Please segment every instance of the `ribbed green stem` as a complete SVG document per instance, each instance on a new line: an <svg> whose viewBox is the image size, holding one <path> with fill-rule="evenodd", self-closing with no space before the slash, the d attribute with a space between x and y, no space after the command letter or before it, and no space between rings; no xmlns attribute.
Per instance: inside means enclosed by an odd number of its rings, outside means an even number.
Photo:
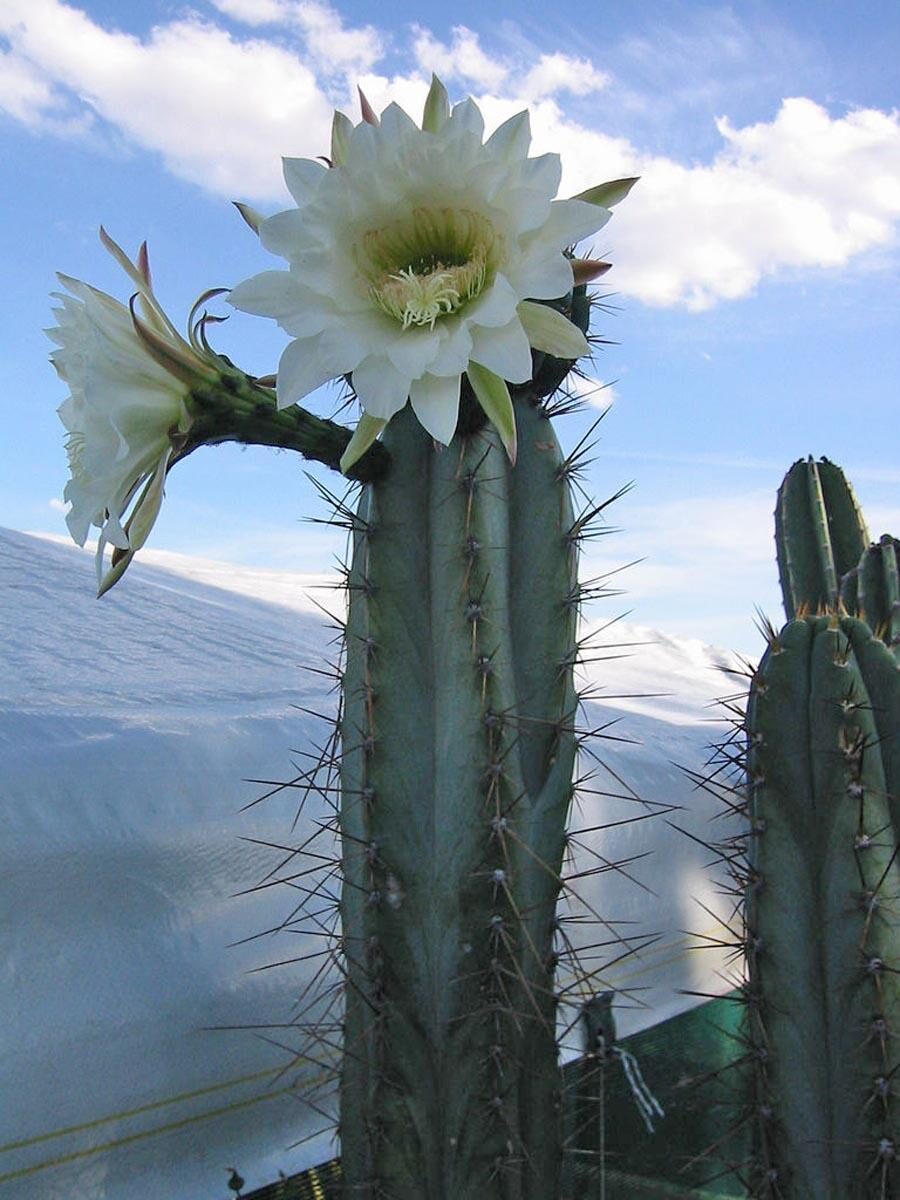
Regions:
<svg viewBox="0 0 900 1200"><path fill-rule="evenodd" d="M561 1151L558 1113L561 1082L555 1040L553 935L574 756L572 663L575 643L575 549L569 537L573 511L551 425L529 402L518 402L519 458L513 469L490 426L438 453L409 410L392 419L384 439L398 470L363 491L351 567L342 735L343 926L348 973L341 1107L342 1164L348 1197L444 1200L545 1200L556 1196Z"/></svg>
<svg viewBox="0 0 900 1200"><path fill-rule="evenodd" d="M884 534L879 540L864 551L857 567L845 577L842 588L842 602L849 612L860 617L893 651L900 662L900 540Z"/></svg>
<svg viewBox="0 0 900 1200"><path fill-rule="evenodd" d="M335 422L315 416L296 404L279 410L272 390L261 387L239 371L224 372L217 385L193 388L189 403L195 417L185 442L174 461L178 461L202 446L232 441L244 444L268 445L292 450L339 471L340 459L352 436L352 431ZM389 469L390 457L384 446L376 441L348 473L350 478L362 482L371 482L383 477Z"/></svg>
<svg viewBox="0 0 900 1200"><path fill-rule="evenodd" d="M896 843L866 661L876 645L867 627L850 618L809 618L789 623L766 654L755 677L747 717L752 835L747 903L748 1020L746 1028L754 1082L750 1104L757 1133L752 1195L797 1200L857 1200L894 1195L900 1111L891 1096L891 1075L900 1063L895 1036L900 1026L900 966L895 899L900 891L900 872L894 857Z"/></svg>
<svg viewBox="0 0 900 1200"><path fill-rule="evenodd" d="M779 489L775 513L775 533L779 573L786 617L790 620L803 613L814 613L837 608L842 576L855 568L869 540L865 522L851 487L840 468L824 457L817 462L811 457L793 464Z"/></svg>

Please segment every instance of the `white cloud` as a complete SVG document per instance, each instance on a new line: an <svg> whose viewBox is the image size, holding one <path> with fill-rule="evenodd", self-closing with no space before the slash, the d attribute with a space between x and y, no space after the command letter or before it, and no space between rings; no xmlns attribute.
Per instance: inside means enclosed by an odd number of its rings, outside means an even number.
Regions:
<svg viewBox="0 0 900 1200"><path fill-rule="evenodd" d="M317 63L327 70L347 72L352 75L357 75L372 68L384 53L383 40L371 26L354 29L344 29L342 19L329 5L312 0L300 0L291 5L291 20L304 34L308 51Z"/></svg>
<svg viewBox="0 0 900 1200"><path fill-rule="evenodd" d="M82 11L59 0L2 0L0 26L12 49L0 59L0 103L17 121L58 133L104 122L135 145L159 153L171 172L225 196L270 203L284 199L280 155L315 157L327 147L333 99L348 103L357 77L378 108L392 99L418 114L431 70L474 87L490 128L529 104L536 152L557 151L564 161L563 195L605 179L639 173L641 181L594 247L617 264L611 280L616 290L653 305L700 308L748 295L766 277L804 269L841 269L896 246L900 207L900 113L861 108L836 116L806 97L786 99L771 120L740 128L723 116L716 124L721 147L707 163L684 163L580 124L567 115L558 95L597 91L608 78L589 61L551 52L528 63L486 52L475 32L460 24L447 44L419 25L410 30L415 68L393 78L378 71L388 42L372 27L345 28L339 13L320 0L214 0L221 13L256 26L275 23L298 35L295 51L282 38L240 37L194 15L158 25L143 38L103 28Z"/></svg>
<svg viewBox="0 0 900 1200"><path fill-rule="evenodd" d="M466 27L461 25L454 27L452 42L448 45L437 40L428 30L416 27L412 51L419 66L428 72L433 72L445 80L460 79L483 88L491 89L501 87L509 72L507 66L490 57L482 50L478 35Z"/></svg>
<svg viewBox="0 0 900 1200"><path fill-rule="evenodd" d="M616 401L617 395L613 383L600 380L589 374L582 376L572 372L566 380L566 388L577 397L587 402L590 406L602 411L606 409Z"/></svg>
<svg viewBox="0 0 900 1200"><path fill-rule="evenodd" d="M69 507L64 501L57 497L53 497L48 502L48 506L52 511L63 513L67 512Z"/></svg>
<svg viewBox="0 0 900 1200"><path fill-rule="evenodd" d="M555 101L542 101L532 109L536 149L558 149L564 162L563 191L577 191L602 177L636 174L642 179L603 234L605 251L616 261L615 287L653 305L683 304L695 310L749 294L762 278L790 269L842 267L858 254L895 244L900 213L900 114L862 108L836 118L808 98L785 99L774 119L738 130L724 119L717 123L724 145L710 164L685 165L667 157L643 155L633 144L567 122Z"/></svg>
<svg viewBox="0 0 900 1200"><path fill-rule="evenodd" d="M517 88L525 99L537 100L564 90L579 96L606 89L610 81L610 75L596 69L589 60L575 58L559 53L541 55L536 65L526 74Z"/></svg>
<svg viewBox="0 0 900 1200"><path fill-rule="evenodd" d="M347 30L339 13L323 0L210 0L216 9L235 20L252 26L277 25L298 31L303 37L307 54L325 73L344 72L355 75L370 69L384 54L384 43L380 34L371 25Z"/></svg>
<svg viewBox="0 0 900 1200"><path fill-rule="evenodd" d="M36 67L13 54L0 52L0 108L16 119L31 127L39 123L41 113L54 107L55 101L52 86Z"/></svg>
<svg viewBox="0 0 900 1200"><path fill-rule="evenodd" d="M286 11L286 5L283 0L212 0L215 7L224 14L238 21L254 26L259 25L280 23L285 19Z"/></svg>
<svg viewBox="0 0 900 1200"><path fill-rule="evenodd" d="M140 146L160 153L167 167L175 174L226 195L254 197L282 194L280 153L312 156L320 152L332 112L312 70L286 49L261 40L237 41L225 31L193 18L155 27L146 41L99 27L85 14L56 0L6 0L0 19L0 32L6 32L20 61L33 63L83 104Z"/></svg>

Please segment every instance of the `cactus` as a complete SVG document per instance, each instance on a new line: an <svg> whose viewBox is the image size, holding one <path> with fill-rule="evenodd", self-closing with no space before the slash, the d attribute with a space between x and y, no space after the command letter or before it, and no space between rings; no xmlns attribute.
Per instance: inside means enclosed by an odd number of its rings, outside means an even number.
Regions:
<svg viewBox="0 0 900 1200"><path fill-rule="evenodd" d="M862 618L878 637L891 647L896 655L900 656L900 547L900 540L886 534L864 551L858 565L844 576L841 589L841 600L847 611Z"/></svg>
<svg viewBox="0 0 900 1200"><path fill-rule="evenodd" d="M746 1040L752 1080L748 1105L756 1133L750 1194L799 1200L852 1200L893 1195L898 1181L896 1149L900 1143L900 1108L892 1095L894 1073L900 1065L895 1038L900 1025L900 959L894 902L900 888L895 827L888 798L891 782L882 753L869 682L873 663L892 671L896 693L897 668L885 646L857 619L832 615L793 620L771 643L753 679L746 717L750 836L746 896Z"/></svg>
<svg viewBox="0 0 900 1200"><path fill-rule="evenodd" d="M342 736L343 938L347 977L340 1124L343 1174L348 1196L446 1200L542 1200L555 1195L562 1156L558 1117L561 1083L555 1036L554 925L575 756L576 554L580 532L559 447L551 423L533 398L518 397L519 458L512 468L492 426L458 436L439 456L409 410L390 422L383 441L400 469L364 489L356 514L349 588ZM542 394L559 364L551 360L537 373L532 395Z"/></svg>
<svg viewBox="0 0 900 1200"><path fill-rule="evenodd" d="M775 532L778 566L786 618L790 620L803 613L835 609L839 601L842 576L855 568L869 541L869 536L862 514L851 487L840 468L825 458L816 461L811 457L793 463L778 491L775 513Z"/></svg>

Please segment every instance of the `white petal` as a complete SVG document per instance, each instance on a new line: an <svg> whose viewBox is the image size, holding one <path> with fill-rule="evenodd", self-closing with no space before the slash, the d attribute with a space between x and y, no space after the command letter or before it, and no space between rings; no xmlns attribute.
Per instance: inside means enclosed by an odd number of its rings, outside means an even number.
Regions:
<svg viewBox="0 0 900 1200"><path fill-rule="evenodd" d="M453 129L462 128L471 133L476 134L481 140L484 130L484 119L478 107L470 97L453 107L450 117L444 128L453 127Z"/></svg>
<svg viewBox="0 0 900 1200"><path fill-rule="evenodd" d="M103 540L119 549L128 549L130 545L128 536L121 524L119 516L116 512L110 512L108 517L103 526Z"/></svg>
<svg viewBox="0 0 900 1200"><path fill-rule="evenodd" d="M569 261L558 249L547 253L526 255L520 262L506 267L506 274L517 295L522 299L530 298L541 299L557 299L567 295L573 286L573 272Z"/></svg>
<svg viewBox="0 0 900 1200"><path fill-rule="evenodd" d="M385 347L385 352L393 365L409 378L419 378L436 356L440 347L440 336L432 329L423 327L404 331Z"/></svg>
<svg viewBox="0 0 900 1200"><path fill-rule="evenodd" d="M383 357L371 355L360 363L353 371L352 379L354 388L364 409L373 417L388 420L407 403L410 387L410 376L402 374Z"/></svg>
<svg viewBox="0 0 900 1200"><path fill-rule="evenodd" d="M472 336L467 325L464 321L456 319L455 325L451 319L440 324L439 329L442 339L440 348L428 368L429 375L448 376L458 375L464 371L469 360L472 347Z"/></svg>
<svg viewBox="0 0 900 1200"><path fill-rule="evenodd" d="M171 445L161 458L152 476L148 482L128 523L128 542L131 549L138 550L144 545L159 514L162 502L167 469L173 450Z"/></svg>
<svg viewBox="0 0 900 1200"><path fill-rule="evenodd" d="M506 191L498 200L507 218L507 228L515 237L542 227L549 215L551 206L551 198L534 188L517 187Z"/></svg>
<svg viewBox="0 0 900 1200"><path fill-rule="evenodd" d="M323 163L314 160L302 158L283 158L283 171L285 182L291 194L299 206L303 207L315 194L327 170Z"/></svg>
<svg viewBox="0 0 900 1200"><path fill-rule="evenodd" d="M463 310L463 316L466 323L486 327L504 327L515 315L519 298L513 288L502 274L498 274L489 289Z"/></svg>
<svg viewBox="0 0 900 1200"><path fill-rule="evenodd" d="M556 195L561 180L562 166L560 156L554 152L527 159L522 166L521 179L522 186L537 190L551 199Z"/></svg>
<svg viewBox="0 0 900 1200"><path fill-rule="evenodd" d="M473 343L470 359L484 367L508 382L521 383L529 381L532 376L532 360L529 342L521 323L517 317L503 328L484 330L476 327L472 329Z"/></svg>
<svg viewBox="0 0 900 1200"><path fill-rule="evenodd" d="M82 497L76 497L71 486L71 479L65 488L64 497L73 505L64 517L71 536L76 544L83 547L91 525L94 521L96 510L91 510L85 504Z"/></svg>
<svg viewBox="0 0 900 1200"><path fill-rule="evenodd" d="M452 439L457 425L460 393L460 376L446 377L437 377L427 374L421 379L413 381L410 387L410 401L419 421L431 436L444 445L448 445Z"/></svg>
<svg viewBox="0 0 900 1200"><path fill-rule="evenodd" d="M551 204L549 216L543 226L533 237L538 238L546 247L554 246L561 248L572 244L603 227L611 217L610 210L578 200L556 200Z"/></svg>
<svg viewBox="0 0 900 1200"><path fill-rule="evenodd" d="M309 241L303 214L299 209L291 209L274 214L262 222L259 229L260 242L270 252L289 259Z"/></svg>
<svg viewBox="0 0 900 1200"><path fill-rule="evenodd" d="M485 143L485 152L509 161L514 161L526 158L531 138L529 113L525 110L514 115L498 127Z"/></svg>
<svg viewBox="0 0 900 1200"><path fill-rule="evenodd" d="M276 386L278 407L282 408L297 402L323 384L352 369L355 365L351 354L341 358L340 345L322 335L294 340L284 349L279 363Z"/></svg>
<svg viewBox="0 0 900 1200"><path fill-rule="evenodd" d="M419 138L421 131L412 119L396 102L391 102L381 114L378 140L387 139L391 144L391 153L396 153L405 145L409 145Z"/></svg>
<svg viewBox="0 0 900 1200"><path fill-rule="evenodd" d="M562 359L575 359L590 352L590 348L582 331L560 312L547 306L523 301L518 307L518 314L532 348Z"/></svg>

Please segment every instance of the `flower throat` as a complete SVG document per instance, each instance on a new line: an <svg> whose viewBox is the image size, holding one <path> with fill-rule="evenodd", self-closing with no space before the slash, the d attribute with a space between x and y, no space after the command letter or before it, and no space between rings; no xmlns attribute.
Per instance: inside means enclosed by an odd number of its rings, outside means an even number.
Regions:
<svg viewBox="0 0 900 1200"><path fill-rule="evenodd" d="M456 312L478 296L493 279L499 239L487 218L471 210L461 209L416 207L408 218L366 232L356 252L358 266L369 284L369 293L382 310L401 324L404 330L413 326L434 328L436 320Z"/></svg>

